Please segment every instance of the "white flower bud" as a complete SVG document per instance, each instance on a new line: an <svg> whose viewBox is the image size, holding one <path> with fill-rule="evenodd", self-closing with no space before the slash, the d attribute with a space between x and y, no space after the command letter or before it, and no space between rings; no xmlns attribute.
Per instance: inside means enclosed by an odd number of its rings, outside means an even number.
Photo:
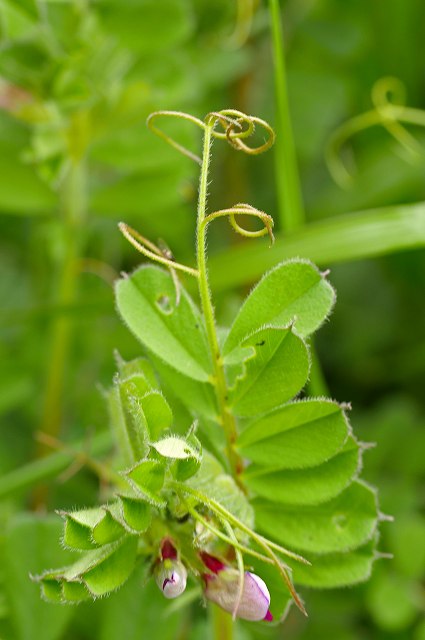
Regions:
<svg viewBox="0 0 425 640"><path fill-rule="evenodd" d="M184 565L179 560L165 559L156 566L154 573L156 583L163 593L164 596L169 599L175 598L182 594L186 587L187 575L187 571Z"/></svg>

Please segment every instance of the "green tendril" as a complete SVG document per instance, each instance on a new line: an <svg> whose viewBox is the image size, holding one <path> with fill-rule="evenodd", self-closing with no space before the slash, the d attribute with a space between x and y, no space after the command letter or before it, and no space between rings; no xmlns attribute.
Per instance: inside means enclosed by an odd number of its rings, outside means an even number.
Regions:
<svg viewBox="0 0 425 640"><path fill-rule="evenodd" d="M387 77L379 80L372 88L371 97L374 108L351 119L336 129L330 138L325 151L325 158L330 172L336 183L343 187L347 187L352 180L352 175L342 160L341 153L344 146L358 133L377 125L383 126L394 139L404 148L411 158L416 159L424 154L423 148L410 132L401 123L425 127L425 111L404 106L405 90L401 82L397 78Z"/></svg>

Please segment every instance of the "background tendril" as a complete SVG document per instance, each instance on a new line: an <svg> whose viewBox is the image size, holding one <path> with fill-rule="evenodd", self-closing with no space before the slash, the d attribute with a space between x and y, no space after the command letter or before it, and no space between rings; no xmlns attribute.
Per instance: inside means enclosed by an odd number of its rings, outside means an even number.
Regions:
<svg viewBox="0 0 425 640"><path fill-rule="evenodd" d="M425 111L405 106L405 90L403 85L397 78L385 77L377 81L372 88L371 97L374 108L349 120L336 129L330 138L325 153L325 157L328 168L333 178L341 187L346 188L352 180L352 175L341 158L341 151L345 144L358 133L374 126L379 125L383 126L408 154L410 158L414 160L424 154L424 150L414 136L401 123L425 127Z"/></svg>

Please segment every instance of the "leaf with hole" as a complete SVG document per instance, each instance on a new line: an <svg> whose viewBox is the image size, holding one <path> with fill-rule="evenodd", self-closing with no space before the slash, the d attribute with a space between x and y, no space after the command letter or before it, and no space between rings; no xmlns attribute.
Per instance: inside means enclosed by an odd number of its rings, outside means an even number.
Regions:
<svg viewBox="0 0 425 640"><path fill-rule="evenodd" d="M357 548L370 540L375 533L378 521L378 509L376 492L362 482L355 481L335 498L319 505L307 506L278 504L258 498L253 501L257 525L260 530L284 546L305 553L328 553L348 551Z"/></svg>
<svg viewBox="0 0 425 640"><path fill-rule="evenodd" d="M186 291L179 284L180 298L177 305L177 292L171 276L165 271L155 266L143 266L130 276L119 280L116 286L116 299L118 310L129 328L147 349L151 351L175 369L196 380L207 382L212 373L212 366L202 317Z"/></svg>

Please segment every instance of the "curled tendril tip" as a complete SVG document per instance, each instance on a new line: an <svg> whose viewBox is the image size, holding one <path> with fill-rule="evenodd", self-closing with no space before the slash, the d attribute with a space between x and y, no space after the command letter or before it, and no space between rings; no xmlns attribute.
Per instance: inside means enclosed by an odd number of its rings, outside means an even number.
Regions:
<svg viewBox="0 0 425 640"><path fill-rule="evenodd" d="M234 109L226 109L210 113L202 120L184 112L167 110L154 111L147 119L147 125L150 130L184 155L199 164L203 163L201 158L162 130L155 122L160 118L176 118L188 121L202 129L211 128L213 138L226 140L233 147L250 155L257 155L266 151L275 143L275 133L271 126L265 121L255 116L251 116ZM256 147L251 147L243 141L254 134L257 126L263 129L267 135L266 141ZM215 130L216 125L221 125L221 130Z"/></svg>
<svg viewBox="0 0 425 640"><path fill-rule="evenodd" d="M405 87L397 78L385 77L377 81L372 88L371 96L373 109L351 119L335 130L328 143L325 153L325 158L330 172L335 181L342 187L347 187L352 179L352 175L341 158L341 152L345 144L358 133L371 127L379 125L383 126L408 154L410 158L415 159L425 154L422 147L413 135L401 123L419 126L425 126L425 111L411 108L405 106Z"/></svg>

